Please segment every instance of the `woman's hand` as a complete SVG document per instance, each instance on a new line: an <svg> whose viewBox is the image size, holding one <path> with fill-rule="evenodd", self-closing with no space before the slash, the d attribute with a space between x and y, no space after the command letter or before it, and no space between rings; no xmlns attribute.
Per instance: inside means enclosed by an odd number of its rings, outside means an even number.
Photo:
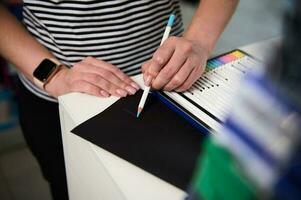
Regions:
<svg viewBox="0 0 301 200"><path fill-rule="evenodd" d="M115 66L100 60L98 60L92 57L88 57L80 62L75 64L72 68L63 67L51 80L45 87L46 91L55 97L68 93L73 92L80 92L96 96L103 97L108 97L112 95L122 97L135 94L139 87L132 79L123 73L120 69Z"/></svg>
<svg viewBox="0 0 301 200"><path fill-rule="evenodd" d="M169 91L174 91L181 92L186 90L190 88L195 81L201 76L205 69L206 62L208 58L209 54L209 50L198 43L184 37L170 37L158 48L151 59L142 65L142 71L144 75L144 81L146 85L151 85L155 89L163 89Z"/></svg>

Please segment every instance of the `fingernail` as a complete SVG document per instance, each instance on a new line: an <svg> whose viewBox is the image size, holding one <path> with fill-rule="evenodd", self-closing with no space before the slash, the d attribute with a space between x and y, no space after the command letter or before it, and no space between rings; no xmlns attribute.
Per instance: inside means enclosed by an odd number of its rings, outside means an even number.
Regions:
<svg viewBox="0 0 301 200"><path fill-rule="evenodd" d="M145 86L146 84L146 86L150 86L152 79L152 78L149 74L146 78Z"/></svg>
<svg viewBox="0 0 301 200"><path fill-rule="evenodd" d="M118 94L123 97L126 97L127 96L127 92L121 89L118 89L116 90L117 94Z"/></svg>
<svg viewBox="0 0 301 200"><path fill-rule="evenodd" d="M134 88L130 86L126 86L125 88L129 93L133 95L134 94L135 94L137 90Z"/></svg>
<svg viewBox="0 0 301 200"><path fill-rule="evenodd" d="M137 90L141 89L140 88L138 84L134 82L133 81L130 85L136 89Z"/></svg>
<svg viewBox="0 0 301 200"><path fill-rule="evenodd" d="M100 91L100 92L102 96L107 97L111 96L110 95L110 94L103 90Z"/></svg>

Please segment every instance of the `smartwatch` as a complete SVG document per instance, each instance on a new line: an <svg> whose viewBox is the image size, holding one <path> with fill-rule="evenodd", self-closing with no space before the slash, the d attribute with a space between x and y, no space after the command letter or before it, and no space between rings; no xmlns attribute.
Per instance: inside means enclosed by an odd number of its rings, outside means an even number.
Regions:
<svg viewBox="0 0 301 200"><path fill-rule="evenodd" d="M45 90L45 86L51 79L59 70L61 66L61 64L59 64L52 60L48 59L44 59L33 72L33 80L35 84L36 85L40 88Z"/></svg>

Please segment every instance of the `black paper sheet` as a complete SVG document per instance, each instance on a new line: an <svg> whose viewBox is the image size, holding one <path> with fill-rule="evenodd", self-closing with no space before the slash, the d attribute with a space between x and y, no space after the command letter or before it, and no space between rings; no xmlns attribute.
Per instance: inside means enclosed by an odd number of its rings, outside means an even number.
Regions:
<svg viewBox="0 0 301 200"><path fill-rule="evenodd" d="M72 130L73 133L122 158L158 177L182 189L187 189L195 166L197 157L200 153L201 142L204 135L192 126L180 116L168 108L155 97L149 94L147 102L143 111L138 119L136 117L137 107L143 91L139 91L133 96L126 97L119 100L106 110L83 123Z"/></svg>

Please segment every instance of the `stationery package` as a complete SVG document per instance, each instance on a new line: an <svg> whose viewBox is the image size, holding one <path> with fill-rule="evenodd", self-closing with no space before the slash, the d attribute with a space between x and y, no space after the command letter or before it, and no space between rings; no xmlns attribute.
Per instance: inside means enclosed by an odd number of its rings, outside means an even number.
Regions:
<svg viewBox="0 0 301 200"><path fill-rule="evenodd" d="M300 148L301 112L290 99L277 87L273 81L260 74L251 73L246 76L235 102L235 106L231 112L224 125L215 135L211 137L200 160L199 167L195 175L192 190L192 194L191 199L253 199L257 198L292 199L299 199L301 195L299 188L301 188L301 163Z"/></svg>

